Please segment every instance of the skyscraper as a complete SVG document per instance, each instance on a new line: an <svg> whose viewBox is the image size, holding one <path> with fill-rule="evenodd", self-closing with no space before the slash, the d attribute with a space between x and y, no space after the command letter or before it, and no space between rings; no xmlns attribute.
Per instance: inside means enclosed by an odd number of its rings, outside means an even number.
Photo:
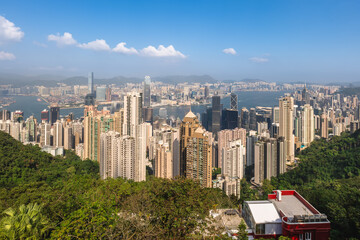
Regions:
<svg viewBox="0 0 360 240"><path fill-rule="evenodd" d="M50 124L53 125L56 121L60 119L60 107L56 106L51 106L50 109Z"/></svg>
<svg viewBox="0 0 360 240"><path fill-rule="evenodd" d="M41 121L43 121L48 122L49 120L49 111L46 109L44 109L41 113Z"/></svg>
<svg viewBox="0 0 360 240"><path fill-rule="evenodd" d="M220 150L222 151L223 159L221 168L222 170L222 174L227 176L231 178L237 178L242 179L244 176L245 170L244 159L245 149L240 139L233 141L229 142L229 146Z"/></svg>
<svg viewBox="0 0 360 240"><path fill-rule="evenodd" d="M105 101L106 99L106 89L108 88L104 87L97 87L96 90L96 100L99 101Z"/></svg>
<svg viewBox="0 0 360 240"><path fill-rule="evenodd" d="M214 135L217 136L217 134L221 129L221 110L222 106L220 102L220 96L213 96L212 99L212 126L211 130Z"/></svg>
<svg viewBox="0 0 360 240"><path fill-rule="evenodd" d="M302 145L304 145L306 147L310 146L310 143L314 140L315 132L314 117L314 113L313 109L309 104L305 104L302 110L301 114L302 114L301 118L302 122L301 127L302 125L301 134L301 139Z"/></svg>
<svg viewBox="0 0 360 240"><path fill-rule="evenodd" d="M320 129L321 137L324 138L328 138L328 117L326 113L324 113L321 115L320 124Z"/></svg>
<svg viewBox="0 0 360 240"><path fill-rule="evenodd" d="M221 129L234 129L238 127L238 111L234 109L226 109L222 110L222 120Z"/></svg>
<svg viewBox="0 0 360 240"><path fill-rule="evenodd" d="M51 125L49 123L43 122L40 126L40 146L42 147L46 146L50 146L50 137Z"/></svg>
<svg viewBox="0 0 360 240"><path fill-rule="evenodd" d="M234 93L231 93L230 98L230 109L237 110L238 110L238 95Z"/></svg>
<svg viewBox="0 0 360 240"><path fill-rule="evenodd" d="M134 92L135 93L130 93L125 96L124 99L124 118L123 135L128 135L134 137L135 137L136 127L138 125L142 122L142 95L143 94Z"/></svg>
<svg viewBox="0 0 360 240"><path fill-rule="evenodd" d="M88 75L88 92L89 94L93 94L94 92L94 81L93 83L94 79L94 75L93 72L90 72Z"/></svg>
<svg viewBox="0 0 360 240"><path fill-rule="evenodd" d="M146 107L150 107L151 103L151 80L150 76L145 76L144 82L143 85L143 89L144 105Z"/></svg>
<svg viewBox="0 0 360 240"><path fill-rule="evenodd" d="M37 137L37 122L36 118L33 117L35 116L31 116L26 120L25 125L26 123L26 131L25 142L35 142Z"/></svg>
<svg viewBox="0 0 360 240"><path fill-rule="evenodd" d="M191 179L199 180L201 185L205 187L211 187L212 154L212 137L211 133L207 132L200 124L196 116L190 111L184 118L180 127L180 175L184 176Z"/></svg>
<svg viewBox="0 0 360 240"><path fill-rule="evenodd" d="M59 120L55 122L54 127L54 141L53 145L56 147L60 147L63 146L63 123Z"/></svg>
<svg viewBox="0 0 360 240"><path fill-rule="evenodd" d="M254 108L250 108L250 117L249 126L250 130L256 130L257 127L256 122L256 109Z"/></svg>
<svg viewBox="0 0 360 240"><path fill-rule="evenodd" d="M294 160L294 137L293 132L294 116L293 111L294 105L294 101L292 97L284 97L279 100L279 136L284 138L286 146L286 157L287 161L293 162Z"/></svg>

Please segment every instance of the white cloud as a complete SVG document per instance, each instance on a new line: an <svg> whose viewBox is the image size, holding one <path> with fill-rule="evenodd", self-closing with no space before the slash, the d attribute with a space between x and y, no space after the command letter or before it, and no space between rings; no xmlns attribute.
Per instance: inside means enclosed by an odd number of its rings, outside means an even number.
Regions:
<svg viewBox="0 0 360 240"><path fill-rule="evenodd" d="M50 41L54 41L56 42L58 46L69 45L73 45L77 43L77 41L73 38L71 33L65 32L62 36L58 34L56 35L51 34L51 35L48 36L48 40Z"/></svg>
<svg viewBox="0 0 360 240"><path fill-rule="evenodd" d="M227 54L236 55L237 53L235 49L233 48L225 48L227 49L223 49L223 53Z"/></svg>
<svg viewBox="0 0 360 240"><path fill-rule="evenodd" d="M264 63L269 61L269 59L261 57L253 57L249 59L250 61L258 63Z"/></svg>
<svg viewBox="0 0 360 240"><path fill-rule="evenodd" d="M2 51L0 51L0 60L14 60L16 58L14 54Z"/></svg>
<svg viewBox="0 0 360 240"><path fill-rule="evenodd" d="M87 42L89 43L78 44L78 47L86 49L89 49L99 51L107 51L111 50L109 45L107 44L105 40L101 39L96 39L95 41Z"/></svg>
<svg viewBox="0 0 360 240"><path fill-rule="evenodd" d="M118 43L116 47L111 50L115 52L131 55L129 54L138 54L138 51L134 48L133 47L129 48L128 49L125 45L127 44L124 42Z"/></svg>
<svg viewBox="0 0 360 240"><path fill-rule="evenodd" d="M35 41L33 41L33 44L40 47L47 48L47 45L43 43Z"/></svg>
<svg viewBox="0 0 360 240"><path fill-rule="evenodd" d="M23 38L24 34L18 26L17 28L13 22L11 22L2 16L0 16L0 44L7 41L19 41Z"/></svg>
<svg viewBox="0 0 360 240"><path fill-rule="evenodd" d="M172 44L167 47L162 46L164 45L159 45L159 47L157 48L153 46L149 45L148 47L142 49L141 51L142 55L146 56L155 57L173 57L186 58L186 56L179 51L175 50L175 49Z"/></svg>

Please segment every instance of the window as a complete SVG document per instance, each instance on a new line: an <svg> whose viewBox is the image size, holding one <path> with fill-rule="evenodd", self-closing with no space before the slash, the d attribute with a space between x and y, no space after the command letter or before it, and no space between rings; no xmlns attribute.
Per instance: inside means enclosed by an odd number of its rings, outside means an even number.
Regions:
<svg viewBox="0 0 360 240"><path fill-rule="evenodd" d="M303 240L311 240L312 239L311 236L312 235L311 232L306 232L305 235L305 239Z"/></svg>
<svg viewBox="0 0 360 240"><path fill-rule="evenodd" d="M265 224L257 224L256 227L256 234L265 234Z"/></svg>

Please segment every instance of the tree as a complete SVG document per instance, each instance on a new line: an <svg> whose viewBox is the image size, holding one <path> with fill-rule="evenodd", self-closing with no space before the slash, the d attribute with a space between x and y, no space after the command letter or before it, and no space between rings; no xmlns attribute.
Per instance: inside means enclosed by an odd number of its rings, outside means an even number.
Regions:
<svg viewBox="0 0 360 240"><path fill-rule="evenodd" d="M241 222L238 227L238 240L248 240L248 232L246 231L247 227L247 226L244 221L241 221Z"/></svg>
<svg viewBox="0 0 360 240"><path fill-rule="evenodd" d="M10 208L4 211L5 217L1 220L0 227L2 234L5 239L39 239L43 238L47 236L51 227L49 222L46 216L41 213L42 207L36 203L31 203L27 205L21 205L17 210Z"/></svg>

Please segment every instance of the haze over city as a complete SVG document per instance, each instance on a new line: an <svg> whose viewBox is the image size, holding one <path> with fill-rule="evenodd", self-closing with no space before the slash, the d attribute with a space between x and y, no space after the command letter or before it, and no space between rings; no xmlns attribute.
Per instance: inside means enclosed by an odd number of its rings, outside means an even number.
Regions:
<svg viewBox="0 0 360 240"><path fill-rule="evenodd" d="M322 0L317 1L135 1L104 2L100 4L96 1L36 1L37 5L30 1L2 1L0 8L0 73L14 73L28 76L33 75L86 76L87 72L94 71L98 77L111 77L120 75L130 77L178 75L209 75L218 80L240 80L246 78L280 82L357 82L360 75L358 64L360 28L359 1L344 1Z"/></svg>

